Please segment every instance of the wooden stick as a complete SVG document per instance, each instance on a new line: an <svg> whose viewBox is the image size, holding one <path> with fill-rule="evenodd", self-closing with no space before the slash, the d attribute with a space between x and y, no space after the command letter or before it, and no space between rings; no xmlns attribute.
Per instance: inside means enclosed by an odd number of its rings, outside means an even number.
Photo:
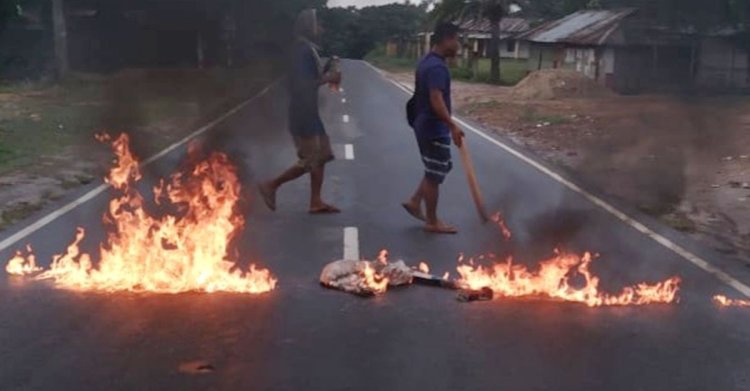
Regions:
<svg viewBox="0 0 750 391"><path fill-rule="evenodd" d="M486 211L484 201L479 186L472 161L469 154L468 148L466 144L466 139L464 139L462 144L459 148L464 169L466 173L471 193L479 216L483 223L487 223L489 220L489 216Z"/></svg>

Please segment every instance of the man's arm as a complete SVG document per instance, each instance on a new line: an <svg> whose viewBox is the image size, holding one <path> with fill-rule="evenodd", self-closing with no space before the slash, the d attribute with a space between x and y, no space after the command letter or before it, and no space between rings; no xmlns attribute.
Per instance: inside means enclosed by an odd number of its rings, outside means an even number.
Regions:
<svg viewBox="0 0 750 391"><path fill-rule="evenodd" d="M318 86L322 86L322 85L331 83L334 84L340 84L341 82L341 74L340 70L335 72L329 72L322 75L318 82Z"/></svg>
<svg viewBox="0 0 750 391"><path fill-rule="evenodd" d="M440 120L446 124L447 124L451 132L454 143L459 147L461 147L463 142L464 132L455 124L444 100L442 91L439 89L430 89L430 101L432 109Z"/></svg>

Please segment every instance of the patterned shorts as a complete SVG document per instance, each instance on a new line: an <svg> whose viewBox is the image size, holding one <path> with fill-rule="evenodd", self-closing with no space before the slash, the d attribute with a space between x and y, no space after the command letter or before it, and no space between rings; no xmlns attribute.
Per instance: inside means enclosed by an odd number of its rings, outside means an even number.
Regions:
<svg viewBox="0 0 750 391"><path fill-rule="evenodd" d="M451 139L447 137L434 139L423 139L418 137L418 142L422 160L425 167L425 177L434 183L441 184L443 183L447 175L452 169L453 166L451 158Z"/></svg>

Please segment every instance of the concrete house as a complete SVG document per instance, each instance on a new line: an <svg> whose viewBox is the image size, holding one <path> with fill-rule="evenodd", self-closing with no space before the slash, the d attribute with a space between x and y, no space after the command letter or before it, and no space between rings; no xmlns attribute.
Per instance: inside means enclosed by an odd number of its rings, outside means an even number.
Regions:
<svg viewBox="0 0 750 391"><path fill-rule="evenodd" d="M516 17L508 17L502 19L500 23L500 57L512 59L529 59L528 46L522 47L516 37L530 29L530 25L527 19ZM460 24L464 41L465 50L476 54L480 57L484 58L488 57L488 49L491 37L491 23L485 19L470 20Z"/></svg>
<svg viewBox="0 0 750 391"><path fill-rule="evenodd" d="M487 58L489 44L491 37L491 23L484 19L473 19L462 22L456 24L460 25L463 42L461 57L467 58L474 54L481 58ZM521 46L516 38L520 34L524 33L530 29L530 24L527 19L518 17L508 17L502 19L500 23L500 54L501 58L515 59L528 59L528 46ZM418 52L419 56L425 55L430 49L431 32L418 33Z"/></svg>
<svg viewBox="0 0 750 391"><path fill-rule="evenodd" d="M712 33L699 32L692 27L663 26L641 15L635 7L609 10L582 10L557 20L551 21L518 36L522 46L528 45L529 56L528 67L530 71L548 68L560 68L573 69L600 83L621 93L636 93L644 91L686 89L709 86L724 89L748 88L748 54L742 47L737 30L725 29Z"/></svg>

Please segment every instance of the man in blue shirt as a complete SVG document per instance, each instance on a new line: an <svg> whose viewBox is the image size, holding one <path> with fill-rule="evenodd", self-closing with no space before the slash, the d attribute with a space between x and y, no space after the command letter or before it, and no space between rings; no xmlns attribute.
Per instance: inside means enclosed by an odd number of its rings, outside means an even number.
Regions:
<svg viewBox="0 0 750 391"><path fill-rule="evenodd" d="M276 211L276 192L282 185L309 173L311 178L311 194L309 212L313 214L321 214L340 213L339 209L324 202L321 196L325 165L334 159L329 139L319 114L318 99L318 88L325 84L340 84L342 75L337 71L323 73L316 42L322 34L314 8L300 12L295 28L296 40L290 63L288 79L288 90L290 99L288 115L290 132L297 148L298 162L275 179L259 185L259 190L267 206L272 210Z"/></svg>
<svg viewBox="0 0 750 391"><path fill-rule="evenodd" d="M457 234L457 229L441 221L437 216L437 207L439 195L439 187L452 168L451 153L451 139L458 147L462 145L464 133L453 121L451 113L451 75L445 60L456 56L460 47L459 38L459 28L455 25L446 23L438 25L432 38L433 48L420 62L416 71L415 94L415 118L414 127L425 172L423 179L411 199L403 205L407 212L416 218L425 221L425 232L442 234ZM426 216L422 211L421 205L424 200L426 207Z"/></svg>

